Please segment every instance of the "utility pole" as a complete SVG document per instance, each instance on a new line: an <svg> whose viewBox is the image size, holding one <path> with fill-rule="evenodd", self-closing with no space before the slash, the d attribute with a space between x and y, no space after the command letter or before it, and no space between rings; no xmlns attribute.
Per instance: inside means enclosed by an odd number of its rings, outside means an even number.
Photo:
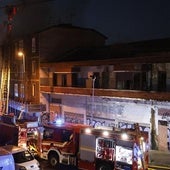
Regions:
<svg viewBox="0 0 170 170"><path fill-rule="evenodd" d="M92 75L94 76L90 76L92 77L92 105L91 118L91 126L93 123L94 109L94 92L95 84L96 76Z"/></svg>
<svg viewBox="0 0 170 170"><path fill-rule="evenodd" d="M18 118L19 120L21 118L23 113L25 110L24 97L25 99L25 80L24 82L25 78L25 55L23 51L19 51L18 54L19 57L22 57L22 97L21 95L22 101L22 105L20 114Z"/></svg>

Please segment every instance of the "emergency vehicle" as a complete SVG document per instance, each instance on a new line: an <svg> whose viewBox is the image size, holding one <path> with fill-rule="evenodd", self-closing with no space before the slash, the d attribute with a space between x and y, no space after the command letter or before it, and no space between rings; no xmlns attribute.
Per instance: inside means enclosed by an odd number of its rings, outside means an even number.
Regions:
<svg viewBox="0 0 170 170"><path fill-rule="evenodd" d="M79 159L78 164L79 169L88 170L125 170L143 170L147 169L148 165L148 156L147 133L141 133L136 129L115 129L111 130L106 128L104 129L87 128L81 130L80 135L79 153L80 155Z"/></svg>
<svg viewBox="0 0 170 170"><path fill-rule="evenodd" d="M3 170L15 170L15 166L14 159L11 153L4 149L5 148L0 147L0 169Z"/></svg>
<svg viewBox="0 0 170 170"><path fill-rule="evenodd" d="M51 166L54 167L60 163L66 164L69 165L73 165L77 166L77 161L79 149L79 138L80 130L90 126L81 124L61 123L49 123L43 125L44 130L42 135L42 139L40 143L40 154L39 156L44 159L48 160Z"/></svg>
<svg viewBox="0 0 170 170"><path fill-rule="evenodd" d="M54 167L60 163L69 165L73 165L80 169L87 170L118 170L122 169L127 170L143 170L147 168L147 144L146 146L147 139L147 135L142 134L137 126L133 129L129 129L119 130L111 129L95 128L85 125L79 124L63 123L61 124L49 123L44 125L44 129L41 142L40 157L49 161L50 165Z"/></svg>
<svg viewBox="0 0 170 170"><path fill-rule="evenodd" d="M26 120L24 119L20 120L16 120L15 116L7 114L1 116L0 125L1 132L0 133L1 137L0 140L0 144L1 146L5 145L9 145L9 144L23 147L29 149L34 152L37 152L37 146L36 146L39 140L39 132L38 127L39 129L38 122L36 121Z"/></svg>

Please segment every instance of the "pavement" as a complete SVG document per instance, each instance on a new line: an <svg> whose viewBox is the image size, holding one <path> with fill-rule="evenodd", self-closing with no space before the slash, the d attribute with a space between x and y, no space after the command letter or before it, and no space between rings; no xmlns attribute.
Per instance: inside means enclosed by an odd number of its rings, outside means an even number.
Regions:
<svg viewBox="0 0 170 170"><path fill-rule="evenodd" d="M153 167L154 168L155 166L155 169L159 169L159 167L165 167L162 169L170 169L170 151L162 151L154 150L150 150L149 153L149 167Z"/></svg>

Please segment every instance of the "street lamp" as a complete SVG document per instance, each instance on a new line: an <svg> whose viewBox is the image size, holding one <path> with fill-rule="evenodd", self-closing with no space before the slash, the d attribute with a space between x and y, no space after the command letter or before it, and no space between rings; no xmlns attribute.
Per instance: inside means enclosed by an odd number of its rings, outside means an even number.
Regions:
<svg viewBox="0 0 170 170"><path fill-rule="evenodd" d="M24 110L24 95L25 97L24 90L25 86L23 85L25 84L24 81L25 67L25 56L23 52L21 51L19 51L18 54L19 57L22 57L22 60L23 64L22 62L23 67L22 76L22 84L23 82L22 87L22 104L23 106L21 106L21 110L20 114L18 118L19 120L21 118L22 114L23 113L25 109Z"/></svg>
<svg viewBox="0 0 170 170"><path fill-rule="evenodd" d="M21 51L19 51L18 54L19 57L22 57L23 63L23 71L25 74L25 56L23 52Z"/></svg>
<svg viewBox="0 0 170 170"><path fill-rule="evenodd" d="M90 76L92 77L92 105L91 118L91 124L93 124L93 120L94 110L94 90L95 84L96 76L92 75L94 76Z"/></svg>

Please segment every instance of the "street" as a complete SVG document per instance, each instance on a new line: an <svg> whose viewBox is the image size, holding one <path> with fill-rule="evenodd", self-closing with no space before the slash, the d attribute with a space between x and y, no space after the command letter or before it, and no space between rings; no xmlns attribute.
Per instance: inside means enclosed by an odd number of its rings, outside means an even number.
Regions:
<svg viewBox="0 0 170 170"><path fill-rule="evenodd" d="M169 164L170 153L168 152L164 152L152 150L151 149L149 153L150 157L149 166L148 170L166 170L164 169L170 170L170 162ZM39 161L41 169L42 170L78 170L78 168L64 165L60 165L56 168L51 168L50 165L49 165L47 160L39 159L41 158L35 158Z"/></svg>
<svg viewBox="0 0 170 170"><path fill-rule="evenodd" d="M48 165L48 161L41 159L37 158L37 160L38 160L40 164L41 170L79 170L75 167L73 167L65 165L60 165L56 168L51 168L49 164Z"/></svg>
<svg viewBox="0 0 170 170"><path fill-rule="evenodd" d="M56 168L51 168L47 161L46 160L38 159L40 163L41 169L42 170L79 170L77 168L69 166L64 165L60 165ZM149 170L170 170L170 167L164 166L158 166L150 165L148 169Z"/></svg>

